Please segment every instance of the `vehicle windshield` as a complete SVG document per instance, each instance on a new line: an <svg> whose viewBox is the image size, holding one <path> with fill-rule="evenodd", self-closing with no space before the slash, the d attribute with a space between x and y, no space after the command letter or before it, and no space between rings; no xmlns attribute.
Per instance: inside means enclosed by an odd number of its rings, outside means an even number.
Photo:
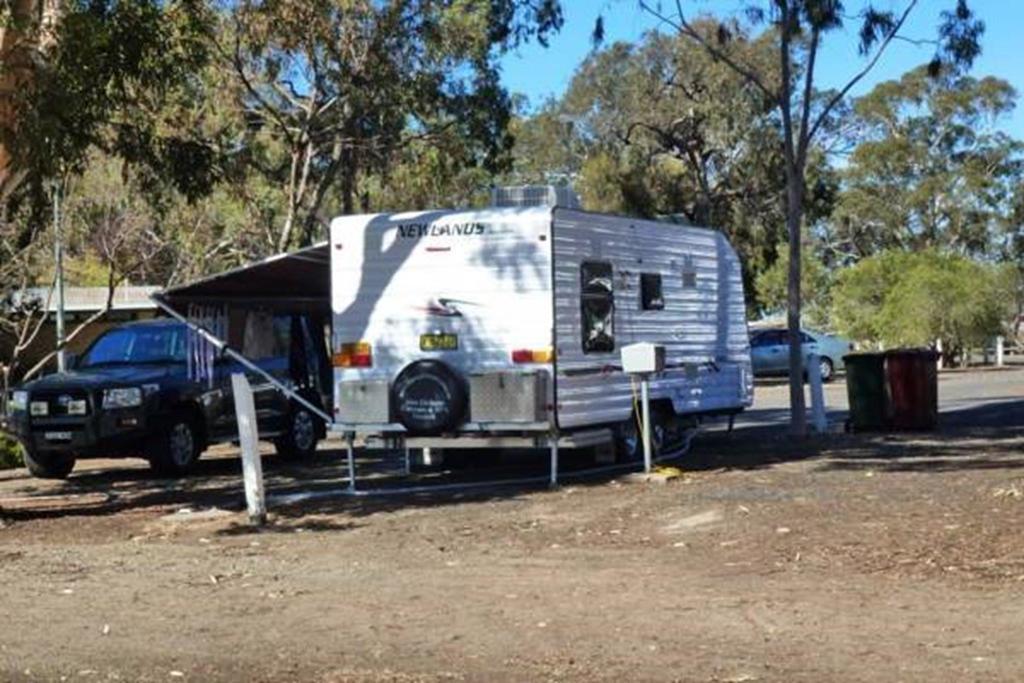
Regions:
<svg viewBox="0 0 1024 683"><path fill-rule="evenodd" d="M77 364L79 368L105 365L178 362L186 361L186 345L185 332L183 328L169 326L145 327L140 326L116 329L108 332L97 339Z"/></svg>

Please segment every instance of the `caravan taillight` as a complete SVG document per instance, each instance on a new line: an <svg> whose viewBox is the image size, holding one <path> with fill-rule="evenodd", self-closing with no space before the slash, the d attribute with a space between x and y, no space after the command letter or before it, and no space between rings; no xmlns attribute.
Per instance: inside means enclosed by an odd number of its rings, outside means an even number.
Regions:
<svg viewBox="0 0 1024 683"><path fill-rule="evenodd" d="M554 355L551 348L545 348L543 349L521 349L513 350L511 355L513 363L519 364L532 363L548 363L552 362Z"/></svg>
<svg viewBox="0 0 1024 683"><path fill-rule="evenodd" d="M337 367L363 368L368 367L372 367L372 346L368 342L360 341L361 342L345 343L342 344L339 352L335 353L333 357L333 365Z"/></svg>

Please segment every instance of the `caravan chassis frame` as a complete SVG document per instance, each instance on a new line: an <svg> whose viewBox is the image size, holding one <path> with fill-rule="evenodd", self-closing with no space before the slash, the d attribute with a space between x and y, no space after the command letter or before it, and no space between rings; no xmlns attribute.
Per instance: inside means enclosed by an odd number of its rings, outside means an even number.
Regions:
<svg viewBox="0 0 1024 683"><path fill-rule="evenodd" d="M548 430L547 423L536 423L541 428L531 434L513 435L507 434L495 435L481 432L480 436L472 435L461 435L454 437L435 436L427 437L405 436L406 429L400 424L344 424L331 422L330 428L332 432L341 434L346 444L346 456L349 481L348 491L353 493L357 491L357 481L354 452L356 438L361 434L369 435L371 439L380 438L381 446L371 446L364 443L367 448L404 449L406 473L410 472L410 448L425 449L530 448L547 448L549 452L549 487L558 487L559 448L584 448L611 444L614 437L610 428L583 429L563 434Z"/></svg>

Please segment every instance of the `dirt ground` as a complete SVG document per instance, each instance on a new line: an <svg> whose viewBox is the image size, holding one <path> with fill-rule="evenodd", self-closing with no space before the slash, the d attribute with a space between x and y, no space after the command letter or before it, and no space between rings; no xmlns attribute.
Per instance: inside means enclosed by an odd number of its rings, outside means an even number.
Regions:
<svg viewBox="0 0 1024 683"><path fill-rule="evenodd" d="M80 468L68 483L55 485L27 478L22 470L0 474L0 680L98 681L624 681L1020 681L1024 670L1024 369L999 376L1001 400L992 405L966 404L937 434L892 436L835 434L794 442L776 428L707 432L680 464L686 475L665 484L639 483L617 473L568 480L560 489L502 487L444 494L379 497L323 497L274 510L269 528L255 533L245 523L237 458L212 458L188 481L160 481L138 466L101 461ZM313 465L285 465L267 457L268 485L273 492L339 489L339 452L326 450ZM543 474L545 463L536 458L426 477L446 480ZM371 478L385 466L363 458L359 465ZM586 462L583 455L566 459L567 471Z"/></svg>

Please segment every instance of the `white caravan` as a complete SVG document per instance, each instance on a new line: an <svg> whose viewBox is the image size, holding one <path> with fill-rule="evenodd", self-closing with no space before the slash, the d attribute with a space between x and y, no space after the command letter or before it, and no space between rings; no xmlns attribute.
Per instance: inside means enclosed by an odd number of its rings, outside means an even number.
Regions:
<svg viewBox="0 0 1024 683"><path fill-rule="evenodd" d="M752 404L753 386L741 269L737 255L721 233L696 227L604 215L548 206L349 216L338 218L331 223L329 246L334 374L334 429L395 443L449 447L562 443L576 446L614 438L623 457L637 457L636 386L622 369L620 348L636 342L652 342L665 348L665 370L650 381L656 448L705 415L733 415Z"/></svg>

